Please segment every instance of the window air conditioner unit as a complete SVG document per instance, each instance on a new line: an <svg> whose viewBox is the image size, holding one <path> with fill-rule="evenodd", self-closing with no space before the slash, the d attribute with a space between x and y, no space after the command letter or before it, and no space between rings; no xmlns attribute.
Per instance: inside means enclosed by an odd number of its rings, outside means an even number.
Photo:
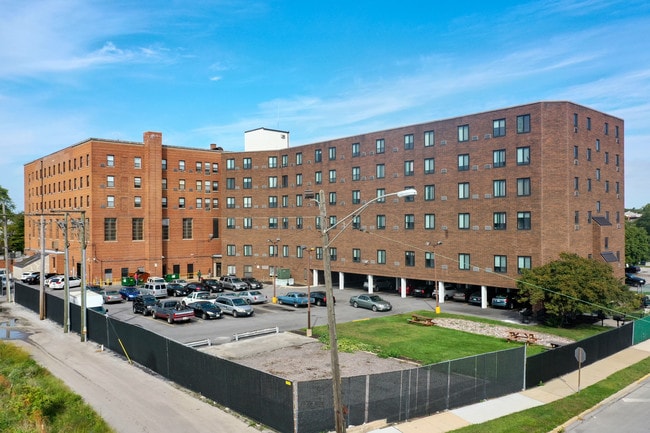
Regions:
<svg viewBox="0 0 650 433"><path fill-rule="evenodd" d="M447 141L445 140L441 140L440 143L440 145L446 145L447 143Z"/></svg>
<svg viewBox="0 0 650 433"><path fill-rule="evenodd" d="M492 168L492 164L485 164L484 167L486 169L490 169Z"/></svg>
<svg viewBox="0 0 650 433"><path fill-rule="evenodd" d="M447 173L447 169L446 168L442 168L444 169L441 169L441 174L445 174Z"/></svg>
<svg viewBox="0 0 650 433"><path fill-rule="evenodd" d="M398 152L398 148L396 147L395 147L391 150L394 152Z"/></svg>
<svg viewBox="0 0 650 433"><path fill-rule="evenodd" d="M479 135L475 135L474 137L473 135L471 140L473 141L477 141L479 137L477 136Z"/></svg>
<svg viewBox="0 0 650 433"><path fill-rule="evenodd" d="M491 138L491 134L485 134L484 137L484 139L489 139Z"/></svg>

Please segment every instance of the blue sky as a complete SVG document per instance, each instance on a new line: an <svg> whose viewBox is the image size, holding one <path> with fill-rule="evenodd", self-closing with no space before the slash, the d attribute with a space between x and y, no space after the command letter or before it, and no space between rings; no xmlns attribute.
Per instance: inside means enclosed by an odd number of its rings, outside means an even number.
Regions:
<svg viewBox="0 0 650 433"><path fill-rule="evenodd" d="M228 150L243 150L243 131L261 127L290 130L292 146L543 100L569 100L625 119L626 207L641 207L650 202L647 173L650 163L646 144L650 138L650 3L646 1L575 0L518 2L355 1L193 0L122 1L56 0L31 1L0 0L0 186L7 188L18 209L23 209L23 164L91 137L141 141L143 131L161 131L164 144L203 148L214 142Z"/></svg>

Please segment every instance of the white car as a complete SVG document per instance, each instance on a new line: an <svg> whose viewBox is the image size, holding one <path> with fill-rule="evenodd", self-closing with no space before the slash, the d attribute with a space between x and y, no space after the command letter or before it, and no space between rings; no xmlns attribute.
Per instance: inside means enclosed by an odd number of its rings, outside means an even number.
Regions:
<svg viewBox="0 0 650 433"><path fill-rule="evenodd" d="M57 277L50 280L49 288L54 289L63 289L65 285L65 277ZM69 278L69 288L77 287L81 287L81 280L79 277L71 276Z"/></svg>
<svg viewBox="0 0 650 433"><path fill-rule="evenodd" d="M44 282L44 284L46 287L50 287L49 286L52 281L52 280L60 278L64 278L64 276L62 275L55 275L54 276L47 278Z"/></svg>

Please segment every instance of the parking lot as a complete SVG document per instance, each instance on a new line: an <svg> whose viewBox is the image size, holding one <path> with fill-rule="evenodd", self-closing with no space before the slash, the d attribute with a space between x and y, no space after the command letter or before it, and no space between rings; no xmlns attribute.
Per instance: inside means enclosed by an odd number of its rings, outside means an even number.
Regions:
<svg viewBox="0 0 650 433"><path fill-rule="evenodd" d="M211 344L220 344L232 341L235 334L275 328L282 332L307 328L308 311L306 307L295 308L291 306L270 303L253 305L255 312L252 317L233 317L225 314L222 319L210 320L195 318L188 323L169 324L163 320L155 320L151 317L133 313L131 301L104 305L108 310L108 315L121 321L138 325L181 343L189 343L208 339ZM347 288L343 290L336 288L334 292L336 300L336 319L338 323L396 314L407 313L418 310L435 311L435 299L410 297L401 298L397 292L382 292L376 293L392 304L392 312L376 312L360 308L353 308L349 303L349 297L366 292L362 288ZM480 307L462 302L446 301L440 305L443 312L474 315L515 322L519 322L519 315L517 311L491 308L481 309ZM327 308L312 305L309 310L312 327L327 324ZM276 296L291 291L306 291L305 287L276 287ZM266 284L262 290L271 300L273 294L273 288ZM64 292L57 290L48 292L62 297ZM324 287L315 287L311 290L324 290Z"/></svg>

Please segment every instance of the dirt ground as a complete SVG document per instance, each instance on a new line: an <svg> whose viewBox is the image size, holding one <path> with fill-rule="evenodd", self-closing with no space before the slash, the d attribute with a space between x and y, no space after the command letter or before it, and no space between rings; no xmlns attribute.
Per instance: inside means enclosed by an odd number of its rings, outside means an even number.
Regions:
<svg viewBox="0 0 650 433"><path fill-rule="evenodd" d="M330 351L316 339L292 333L280 333L201 349L201 350L268 373L293 381L303 381L327 378L331 377L331 360ZM395 358L381 358L371 353L363 352L348 353L339 351L340 376L345 377L410 369L419 365ZM509 331L522 332L530 331L513 327L492 325L459 319L435 318L435 325L483 335L489 335L500 338L505 338ZM534 333L538 344L549 346L551 342L567 344L574 341L551 335Z"/></svg>

